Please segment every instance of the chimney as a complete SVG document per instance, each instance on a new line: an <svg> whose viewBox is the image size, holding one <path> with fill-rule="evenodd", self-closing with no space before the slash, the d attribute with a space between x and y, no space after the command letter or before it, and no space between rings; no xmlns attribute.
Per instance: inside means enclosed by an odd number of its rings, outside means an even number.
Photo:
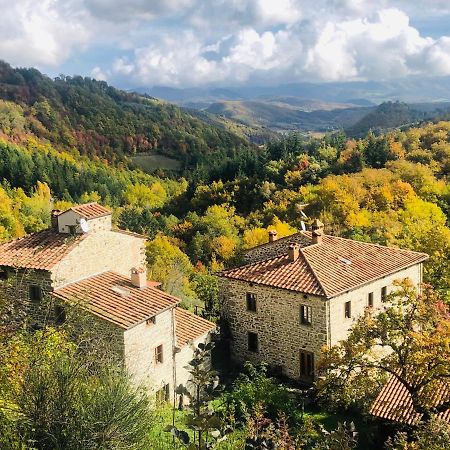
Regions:
<svg viewBox="0 0 450 450"><path fill-rule="evenodd" d="M58 215L62 212L59 210L53 209L51 212L51 228L54 230L58 230Z"/></svg>
<svg viewBox="0 0 450 450"><path fill-rule="evenodd" d="M324 224L320 221L317 219L315 219L312 224L312 243L315 244L321 244L323 239L324 229Z"/></svg>
<svg viewBox="0 0 450 450"><path fill-rule="evenodd" d="M275 230L270 230L268 234L269 234L269 242L273 242L277 240L278 239L277 236L277 231Z"/></svg>
<svg viewBox="0 0 450 450"><path fill-rule="evenodd" d="M146 270L143 268L132 268L131 271L131 284L136 287L140 289L144 289L147 287L147 283Z"/></svg>
<svg viewBox="0 0 450 450"><path fill-rule="evenodd" d="M291 244L288 248L288 252L289 260L292 262L296 261L298 259L300 252L300 248L299 244Z"/></svg>

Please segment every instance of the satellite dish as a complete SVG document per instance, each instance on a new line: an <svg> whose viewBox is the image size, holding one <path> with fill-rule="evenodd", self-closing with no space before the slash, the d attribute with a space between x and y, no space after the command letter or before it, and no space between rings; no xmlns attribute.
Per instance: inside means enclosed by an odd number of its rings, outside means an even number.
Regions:
<svg viewBox="0 0 450 450"><path fill-rule="evenodd" d="M89 225L85 218L81 218L79 222L80 227L83 233L87 233L89 230Z"/></svg>

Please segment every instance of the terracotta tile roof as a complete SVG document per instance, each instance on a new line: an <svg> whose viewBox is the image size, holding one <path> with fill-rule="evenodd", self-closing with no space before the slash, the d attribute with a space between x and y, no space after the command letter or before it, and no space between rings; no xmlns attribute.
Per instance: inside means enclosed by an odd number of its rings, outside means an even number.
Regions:
<svg viewBox="0 0 450 450"><path fill-rule="evenodd" d="M312 244L300 248L300 257L294 262L290 261L286 254L251 264L235 268L222 272L222 276L300 292L324 296L330 298L362 285L426 260L428 255L421 253L393 248L326 235L324 234L322 244ZM301 232L305 237L310 238L311 232Z"/></svg>
<svg viewBox="0 0 450 450"><path fill-rule="evenodd" d="M392 374L388 381L384 386L371 407L370 413L375 416L390 421L410 425L416 425L420 420L422 416L414 411L411 397L402 383L395 377ZM442 380L438 389L434 389L434 398L430 399L430 405L436 406L444 401L450 400L450 385ZM450 408L445 411L437 414L437 417L450 423Z"/></svg>
<svg viewBox="0 0 450 450"><path fill-rule="evenodd" d="M248 249L245 253L249 253L256 249L260 249L266 247L271 246L275 243L282 243L286 241L290 243L298 243L302 247L306 246L311 244L311 238L301 232L297 232L287 236L281 237L272 242L267 242Z"/></svg>
<svg viewBox="0 0 450 450"><path fill-rule="evenodd" d="M177 345L182 348L190 342L202 336L216 328L215 324L205 319L187 311L181 308L177 307L175 311L176 328L175 326L176 333Z"/></svg>
<svg viewBox="0 0 450 450"><path fill-rule="evenodd" d="M299 258L295 261L290 261L288 255L282 255L277 257L232 269L222 272L222 276L226 277L260 284L318 295L324 295L323 290L318 281L310 269L303 255L300 253Z"/></svg>
<svg viewBox="0 0 450 450"><path fill-rule="evenodd" d="M129 277L108 271L68 285L57 290L52 294L61 299L70 301L77 300L84 302L87 309L95 315L103 319L111 322L125 329L130 328L159 313L178 304L181 300L154 287L148 287L144 289L140 289L132 285Z"/></svg>
<svg viewBox="0 0 450 450"><path fill-rule="evenodd" d="M83 204L74 206L69 209L83 216L87 220L104 216L111 214L111 211L95 202ZM64 214L65 210L64 212L59 214Z"/></svg>
<svg viewBox="0 0 450 450"><path fill-rule="evenodd" d="M16 267L41 270L49 270L54 266L83 240L87 236L85 234L72 236L67 234L60 234L50 229L35 233L26 236L0 245L0 265L12 267Z"/></svg>

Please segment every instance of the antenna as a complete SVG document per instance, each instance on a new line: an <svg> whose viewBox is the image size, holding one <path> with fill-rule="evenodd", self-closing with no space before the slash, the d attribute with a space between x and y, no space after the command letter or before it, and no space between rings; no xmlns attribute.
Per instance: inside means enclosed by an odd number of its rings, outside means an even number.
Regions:
<svg viewBox="0 0 450 450"><path fill-rule="evenodd" d="M89 230L89 225L85 218L81 218L79 222L80 227L83 233L87 233Z"/></svg>

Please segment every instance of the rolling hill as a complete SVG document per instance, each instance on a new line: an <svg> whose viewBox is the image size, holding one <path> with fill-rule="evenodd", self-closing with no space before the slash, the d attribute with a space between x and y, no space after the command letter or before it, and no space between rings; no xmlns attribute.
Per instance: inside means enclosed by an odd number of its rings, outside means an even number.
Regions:
<svg viewBox="0 0 450 450"><path fill-rule="evenodd" d="M56 147L76 149L80 154L116 162L126 161L128 156L144 152L158 154L181 161L184 167L191 167L212 153L219 151L226 154L233 154L240 149L249 149L250 145L244 135L239 136L211 121L205 121L176 106L153 98L118 90L104 82L78 76L70 77L62 76L53 80L34 69L13 68L5 62L0 62L0 106L1 122L8 125L3 133L14 135L16 140L21 134L32 134L41 139L46 139Z"/></svg>

